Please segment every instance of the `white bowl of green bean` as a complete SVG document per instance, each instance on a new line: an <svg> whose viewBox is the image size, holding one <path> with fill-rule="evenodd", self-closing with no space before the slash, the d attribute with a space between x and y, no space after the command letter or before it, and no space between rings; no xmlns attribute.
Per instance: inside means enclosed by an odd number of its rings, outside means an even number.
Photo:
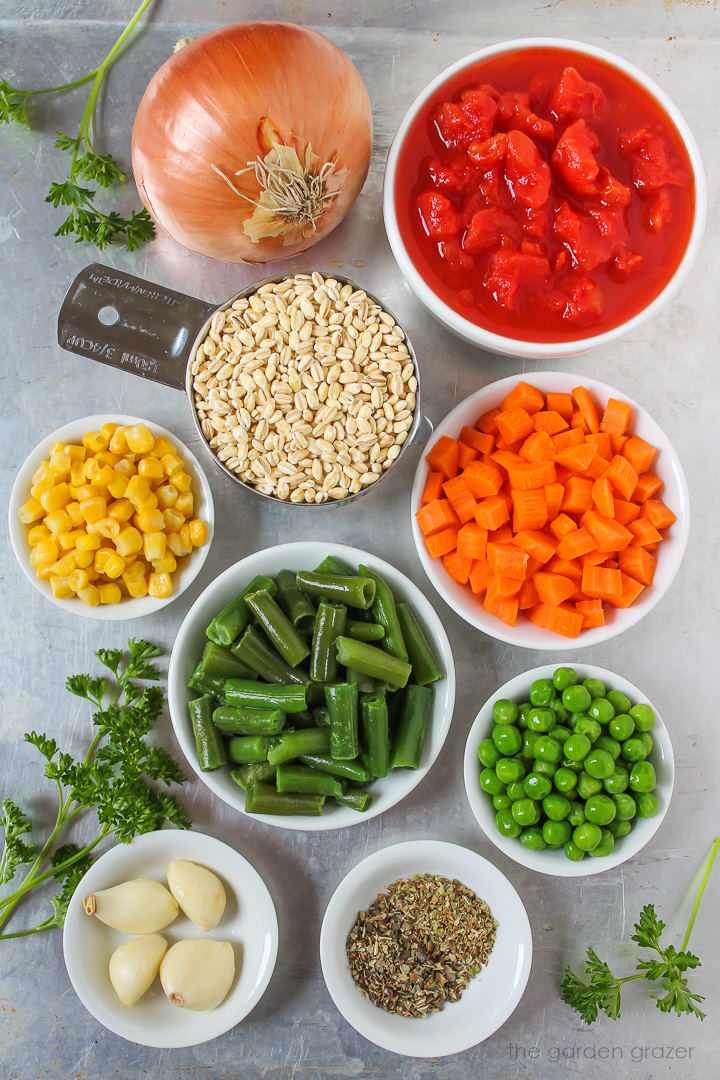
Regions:
<svg viewBox="0 0 720 1080"><path fill-rule="evenodd" d="M448 638L436 613L415 584L389 564L358 548L323 542L297 542L257 551L230 567L205 589L188 613L177 634L168 674L170 714L178 743L202 782L228 805L267 824L294 830L315 831L341 828L366 821L395 805L419 784L439 754L451 723L455 692L454 666ZM322 563L341 581L334 594L327 579L313 577ZM343 621L329 633L323 619L334 615ZM295 588L294 574L307 572L300 591ZM279 619L282 640L274 637ZM355 682L359 691L341 689ZM292 608L292 591L301 608Z"/></svg>

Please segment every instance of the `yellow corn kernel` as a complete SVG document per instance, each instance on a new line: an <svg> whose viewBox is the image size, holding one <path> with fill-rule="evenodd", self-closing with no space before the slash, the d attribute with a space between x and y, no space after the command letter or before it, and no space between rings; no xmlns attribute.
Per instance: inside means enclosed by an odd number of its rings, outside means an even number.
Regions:
<svg viewBox="0 0 720 1080"><path fill-rule="evenodd" d="M67 445L57 439L51 446L50 450L50 454L60 452L64 452Z"/></svg>
<svg viewBox="0 0 720 1080"><path fill-rule="evenodd" d="M133 461L129 456L124 456L118 461L114 467L114 472L124 475L129 478L137 473L137 468Z"/></svg>
<svg viewBox="0 0 720 1080"><path fill-rule="evenodd" d="M134 514L135 510L131 502L124 498L120 498L110 504L108 508L108 515L116 519L121 522L129 521Z"/></svg>
<svg viewBox="0 0 720 1080"><path fill-rule="evenodd" d="M96 459L102 468L106 466L113 468L122 459L120 454L111 452L110 450L107 450L96 453Z"/></svg>
<svg viewBox="0 0 720 1080"><path fill-rule="evenodd" d="M122 576L122 580L130 595L134 597L143 596L147 594L147 573L145 565L142 561L138 560L129 565L126 565L126 569Z"/></svg>
<svg viewBox="0 0 720 1080"><path fill-rule="evenodd" d="M102 467L101 467L94 482L97 485L103 488L107 488L107 485L115 479L115 474L114 469L107 465Z"/></svg>
<svg viewBox="0 0 720 1080"><path fill-rule="evenodd" d="M80 526L85 524L85 522L78 502L74 500L65 505L64 509L68 514L74 526Z"/></svg>
<svg viewBox="0 0 720 1080"><path fill-rule="evenodd" d="M149 578L148 587L148 594L157 599L164 599L170 596L172 592L172 582L169 574L165 573L159 574L151 573Z"/></svg>
<svg viewBox="0 0 720 1080"><path fill-rule="evenodd" d="M51 565L50 569L51 573L60 576L67 576L75 570L76 564L73 554L68 553Z"/></svg>
<svg viewBox="0 0 720 1080"><path fill-rule="evenodd" d="M59 549L57 543L53 540L42 540L32 548L30 560L37 570L44 566L50 566L58 559L59 553Z"/></svg>
<svg viewBox="0 0 720 1080"><path fill-rule="evenodd" d="M69 475L72 463L69 455L66 450L61 451L57 451L50 456L50 470L55 476L63 478Z"/></svg>
<svg viewBox="0 0 720 1080"><path fill-rule="evenodd" d="M110 452L121 455L128 452L128 447L125 435L125 427L117 427L112 436L109 443L109 448Z"/></svg>
<svg viewBox="0 0 720 1080"><path fill-rule="evenodd" d="M118 425L112 422L106 422L100 429L100 433L103 437L107 438L108 443L112 437L117 429Z"/></svg>
<svg viewBox="0 0 720 1080"><path fill-rule="evenodd" d="M193 547L200 547L207 541L208 531L205 522L199 519L193 519L188 525L190 540Z"/></svg>
<svg viewBox="0 0 720 1080"><path fill-rule="evenodd" d="M124 434L129 450L134 453L147 454L153 449L155 440L148 428L143 424L137 424L126 428Z"/></svg>
<svg viewBox="0 0 720 1080"><path fill-rule="evenodd" d="M133 598L140 598L146 596L148 592L148 579L144 574L140 577L132 582L125 582L125 583L129 596Z"/></svg>
<svg viewBox="0 0 720 1080"><path fill-rule="evenodd" d="M88 531L98 534L107 539L116 540L120 532L120 522L114 517L107 516L96 521L88 525Z"/></svg>
<svg viewBox="0 0 720 1080"><path fill-rule="evenodd" d="M73 523L69 515L65 509L61 508L45 516L44 522L50 531L54 536L71 531L73 527Z"/></svg>
<svg viewBox="0 0 720 1080"><path fill-rule="evenodd" d="M174 507L177 501L179 493L176 487L170 483L166 483L157 488L155 492L160 507L164 510Z"/></svg>
<svg viewBox="0 0 720 1080"><path fill-rule="evenodd" d="M141 532L148 533L164 531L165 527L165 521L162 511L154 507L153 509L143 510L136 515L136 525Z"/></svg>
<svg viewBox="0 0 720 1080"><path fill-rule="evenodd" d="M176 532L182 527L185 522L183 515L173 508L170 508L163 511L163 516L165 524L165 531L172 533Z"/></svg>
<svg viewBox="0 0 720 1080"><path fill-rule="evenodd" d="M88 606L94 607L100 603L100 597L98 588L94 584L90 584L84 589L77 593L79 599Z"/></svg>
<svg viewBox="0 0 720 1080"><path fill-rule="evenodd" d="M40 520L44 515L44 510L42 504L36 499L31 497L18 509L18 518L22 524L30 524Z"/></svg>
<svg viewBox="0 0 720 1080"><path fill-rule="evenodd" d="M161 435L156 437L153 449L153 455L159 459L169 453L176 453L176 446L165 436Z"/></svg>
<svg viewBox="0 0 720 1080"><path fill-rule="evenodd" d="M177 568L177 562L174 555L171 551L167 550L163 559L153 561L152 566L154 572L159 574L162 573L168 573L172 574Z"/></svg>
<svg viewBox="0 0 720 1080"><path fill-rule="evenodd" d="M92 456L87 458L83 464L85 478L92 483L98 475L101 467L96 457Z"/></svg>
<svg viewBox="0 0 720 1080"><path fill-rule="evenodd" d="M138 464L138 474L150 481L163 479L164 475L163 467L160 460L156 456L148 455L141 458Z"/></svg>
<svg viewBox="0 0 720 1080"><path fill-rule="evenodd" d="M90 583L88 574L84 568L76 569L68 576L67 581L69 586L73 592L77 593L83 589L87 588Z"/></svg>
<svg viewBox="0 0 720 1080"><path fill-rule="evenodd" d="M109 583L101 584L98 588L99 595L101 604L115 604L119 603L122 597L121 587L117 584L113 582Z"/></svg>
<svg viewBox="0 0 720 1080"><path fill-rule="evenodd" d="M87 569L92 566L94 559L94 552L90 550L78 550L77 545L74 551L76 568Z"/></svg>
<svg viewBox="0 0 720 1080"><path fill-rule="evenodd" d="M82 486L84 483L86 478L85 467L85 462L79 461L75 462L72 462L70 470L70 484L75 487Z"/></svg>
<svg viewBox="0 0 720 1080"><path fill-rule="evenodd" d="M83 436L82 443L87 449L94 453L108 449L109 439L99 432L88 432Z"/></svg>
<svg viewBox="0 0 720 1080"><path fill-rule="evenodd" d="M189 491L183 491L178 497L175 507L176 510L184 515L186 519L192 518L194 507L194 498L192 492L188 490Z"/></svg>
<svg viewBox="0 0 720 1080"><path fill-rule="evenodd" d="M167 539L165 533L161 531L154 531L152 532L146 532L144 536L144 558L149 562L153 562L164 558L166 551Z"/></svg>
<svg viewBox="0 0 720 1080"><path fill-rule="evenodd" d="M38 467L33 474L31 480L31 484L34 486L49 478L54 482L49 466L49 461L45 459Z"/></svg>
<svg viewBox="0 0 720 1080"><path fill-rule="evenodd" d="M156 495L151 491L141 502L137 509L141 512L146 512L158 508L158 501Z"/></svg>
<svg viewBox="0 0 720 1080"><path fill-rule="evenodd" d="M50 575L49 580L53 595L57 599L68 599L72 597L73 591L70 586L68 578L55 575Z"/></svg>
<svg viewBox="0 0 720 1080"><path fill-rule="evenodd" d="M190 537L189 525L185 524L178 532L171 533L167 539L167 545L174 555L178 557L186 555L190 553L193 547Z"/></svg>
<svg viewBox="0 0 720 1080"><path fill-rule="evenodd" d="M57 542L59 547L64 553L75 549L78 538L86 535L84 530L78 529L72 530L57 534Z"/></svg>
<svg viewBox="0 0 720 1080"><path fill-rule="evenodd" d="M80 501L80 509L84 519L89 525L107 516L107 501L100 495L93 495Z"/></svg>
<svg viewBox="0 0 720 1080"><path fill-rule="evenodd" d="M169 453L162 456L161 461L165 474L169 477L173 473L182 469L184 464L181 458L173 453Z"/></svg>
<svg viewBox="0 0 720 1080"><path fill-rule="evenodd" d="M142 477L136 475L131 477L125 491L124 496L130 500L137 509L140 509L141 504L152 494L147 480Z"/></svg>
<svg viewBox="0 0 720 1080"><path fill-rule="evenodd" d="M101 537L96 534L87 533L77 539L76 546L77 551L93 552L101 547Z"/></svg>
<svg viewBox="0 0 720 1080"><path fill-rule="evenodd" d="M84 446L76 444L70 444L66 446L65 451L68 455L72 463L84 462L87 451Z"/></svg>
<svg viewBox="0 0 720 1080"><path fill-rule="evenodd" d="M69 486L66 482L62 482L41 493L40 501L45 511L49 513L64 507L71 499L71 495Z"/></svg>
<svg viewBox="0 0 720 1080"><path fill-rule="evenodd" d="M51 475L49 475L31 486L30 492L31 496L41 501L41 496L51 490L55 484L55 480Z"/></svg>
<svg viewBox="0 0 720 1080"><path fill-rule="evenodd" d="M127 476L120 472L119 473L116 467L113 471L114 475L106 485L108 492L116 499L120 499L124 496L129 480Z"/></svg>
<svg viewBox="0 0 720 1080"><path fill-rule="evenodd" d="M140 532L132 526L128 526L121 531L115 542L115 546L118 554L122 556L129 555L140 552L143 547L143 540Z"/></svg>
<svg viewBox="0 0 720 1080"><path fill-rule="evenodd" d="M31 547L35 547L41 541L50 539L52 534L48 528L43 522L39 524L35 525L28 531L27 538L28 542Z"/></svg>
<svg viewBox="0 0 720 1080"><path fill-rule="evenodd" d="M189 474L182 470L179 470L170 475L170 480L180 493L190 491L192 484L192 479Z"/></svg>
<svg viewBox="0 0 720 1080"><path fill-rule="evenodd" d="M93 564L94 568L99 574L103 574L112 579L119 578L125 569L125 564L123 559L115 552L106 548L101 548L96 552Z"/></svg>
<svg viewBox="0 0 720 1080"><path fill-rule="evenodd" d="M71 487L71 496L79 502L83 502L84 500L94 498L99 496L104 498L105 494L104 490L98 486L87 483L79 487Z"/></svg>

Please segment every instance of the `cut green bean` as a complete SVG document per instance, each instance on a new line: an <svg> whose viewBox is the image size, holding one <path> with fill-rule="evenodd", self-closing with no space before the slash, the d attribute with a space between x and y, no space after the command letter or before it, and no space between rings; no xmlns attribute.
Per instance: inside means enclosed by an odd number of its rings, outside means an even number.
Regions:
<svg viewBox="0 0 720 1080"><path fill-rule="evenodd" d="M327 555L315 569L314 573L327 574L334 574L342 576L352 576L352 568L336 557L332 555Z"/></svg>
<svg viewBox="0 0 720 1080"><path fill-rule="evenodd" d="M232 705L228 704L215 709L212 718L215 725L222 732L228 734L269 736L278 734L285 727L286 718L285 713L277 709L266 709Z"/></svg>
<svg viewBox="0 0 720 1080"><path fill-rule="evenodd" d="M249 666L254 674L271 683L292 684L310 684L310 676L301 668L293 668L282 659L263 634L254 626L249 626L240 639L232 648L232 653Z"/></svg>
<svg viewBox="0 0 720 1080"><path fill-rule="evenodd" d="M328 711L325 706L321 706L313 709L312 714L315 726L320 727L330 727L330 719Z"/></svg>
<svg viewBox="0 0 720 1080"><path fill-rule="evenodd" d="M214 724L212 718L213 699L208 695L188 701L188 709L192 725L199 765L201 771L214 771L227 763L227 757L225 747L221 736Z"/></svg>
<svg viewBox="0 0 720 1080"><path fill-rule="evenodd" d="M343 636L336 640L337 657L340 664L400 688L407 684L412 669L409 663L387 653L378 647Z"/></svg>
<svg viewBox="0 0 720 1080"><path fill-rule="evenodd" d="M192 689L203 695L209 695L215 698L218 702L224 701L224 696L225 679L211 678L206 675L202 659L192 674L187 684L188 688Z"/></svg>
<svg viewBox="0 0 720 1080"><path fill-rule="evenodd" d="M329 774L323 773L305 765L291 764L279 764L277 769L276 784L278 792L284 792L303 793L334 796L343 794L344 788L340 781Z"/></svg>
<svg viewBox="0 0 720 1080"><path fill-rule="evenodd" d="M426 685L437 680L444 678L445 673L439 664L409 604L402 602L397 604L397 612L408 654L409 660L412 666L414 679L419 685Z"/></svg>
<svg viewBox="0 0 720 1080"><path fill-rule="evenodd" d="M266 762L261 763L252 763L242 765L232 770L231 775L233 781L246 791L252 784L260 782L270 782L275 783L275 779L277 767Z"/></svg>
<svg viewBox="0 0 720 1080"><path fill-rule="evenodd" d="M337 760L351 760L357 758L359 750L358 729L358 691L356 683L338 683L325 685L325 697L330 720L330 742L331 756Z"/></svg>
<svg viewBox="0 0 720 1080"><path fill-rule="evenodd" d="M258 681L241 679L228 679L225 685L226 702L231 706L262 710L279 710L291 714L301 713L307 710L306 689L305 684L297 685L266 684Z"/></svg>
<svg viewBox="0 0 720 1080"><path fill-rule="evenodd" d="M253 678L254 671L226 647L211 641L207 641L201 662L205 676L213 679L224 680L231 677L246 678Z"/></svg>
<svg viewBox="0 0 720 1080"><path fill-rule="evenodd" d="M307 594L355 608L366 610L372 606L375 594L375 583L369 579L354 575L323 574L312 571L298 571L296 581L299 588Z"/></svg>
<svg viewBox="0 0 720 1080"><path fill-rule="evenodd" d="M290 793L279 793L275 786L261 782L255 782L247 790L245 808L248 813L294 816L321 816L326 796L321 795Z"/></svg>
<svg viewBox="0 0 720 1080"><path fill-rule="evenodd" d="M387 704L384 695L362 695L360 703L361 723L363 739L365 748L364 762L374 778L379 778L386 776L389 770L390 748Z"/></svg>
<svg viewBox="0 0 720 1080"><path fill-rule="evenodd" d="M277 740L257 735L243 735L230 738L227 745L227 751L229 759L237 764L258 763L266 763L268 753Z"/></svg>
<svg viewBox="0 0 720 1080"><path fill-rule="evenodd" d="M357 685L359 693L372 693L375 689L375 680L369 676L362 673L352 668L345 668L345 681L354 683Z"/></svg>
<svg viewBox="0 0 720 1080"><path fill-rule="evenodd" d="M411 684L404 692L401 712L393 741L390 763L392 770L399 767L417 769L420 763L426 728L433 700L433 687Z"/></svg>
<svg viewBox="0 0 720 1080"><path fill-rule="evenodd" d="M274 596L278 587L272 579L264 575L258 575L248 584L241 594L232 600L211 622L206 630L206 637L218 644L229 648L250 622L251 616L245 601L246 596L252 592L264 588Z"/></svg>
<svg viewBox="0 0 720 1080"><path fill-rule="evenodd" d="M297 586L295 572L283 568L275 576L277 587L277 602L290 620L295 629L302 634L308 634L312 632L316 614L314 605L307 596Z"/></svg>
<svg viewBox="0 0 720 1080"><path fill-rule="evenodd" d="M392 591L384 579L369 567L361 565L357 568L360 575L375 583L375 595L371 610L373 619L385 629L382 644L384 650L399 659L407 661L408 655L397 613L395 601Z"/></svg>
<svg viewBox="0 0 720 1080"><path fill-rule="evenodd" d="M342 795L334 796L334 802L342 806L346 806L359 812L367 810L372 801L372 797L369 792L360 790L346 791Z"/></svg>
<svg viewBox="0 0 720 1080"><path fill-rule="evenodd" d="M357 761L350 761L336 760L331 757L315 754L301 755L300 761L304 764L318 770L350 781L354 783L366 783L372 779L371 772Z"/></svg>
<svg viewBox="0 0 720 1080"><path fill-rule="evenodd" d="M312 728L286 732L280 736L278 744L271 749L268 754L268 761L275 766L306 755L318 754L323 756L329 753L331 734L329 728Z"/></svg>
<svg viewBox="0 0 720 1080"><path fill-rule="evenodd" d="M347 623L345 632L347 636L359 641L368 642L377 642L383 639L385 632L384 627L379 623L351 620Z"/></svg>
<svg viewBox="0 0 720 1080"><path fill-rule="evenodd" d="M310 651L306 642L297 632L288 618L267 590L263 589L247 595L246 604L256 617L262 629L277 651L291 667L296 667L308 656Z"/></svg>
<svg viewBox="0 0 720 1080"><path fill-rule="evenodd" d="M344 605L332 603L322 600L319 605L315 616L310 656L310 675L312 680L319 683L336 681L339 673L334 641L345 632L347 609Z"/></svg>

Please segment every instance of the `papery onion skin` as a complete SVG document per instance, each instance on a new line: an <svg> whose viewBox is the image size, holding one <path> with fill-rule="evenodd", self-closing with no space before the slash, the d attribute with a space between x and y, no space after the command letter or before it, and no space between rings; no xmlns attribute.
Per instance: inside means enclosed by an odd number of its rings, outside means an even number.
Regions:
<svg viewBox="0 0 720 1080"><path fill-rule="evenodd" d="M372 148L372 117L367 90L355 66L341 50L317 32L287 23L251 22L220 28L188 44L164 64L153 77L137 110L132 139L132 168L140 197L155 221L182 246L222 261L260 263L286 258L306 250L340 223L359 193L367 176ZM280 216L284 234L256 236L267 228L253 204L262 194L253 170L234 176L250 162L266 160L276 138L304 163L307 150L322 163L330 161L330 188L341 181L338 192L321 203L324 208L314 222L295 227L293 219ZM213 164L253 203L240 196L212 168Z"/></svg>

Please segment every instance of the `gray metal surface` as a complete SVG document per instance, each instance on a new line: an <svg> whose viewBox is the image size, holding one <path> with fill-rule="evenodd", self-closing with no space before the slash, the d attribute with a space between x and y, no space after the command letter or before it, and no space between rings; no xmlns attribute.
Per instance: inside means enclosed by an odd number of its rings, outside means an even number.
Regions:
<svg viewBox="0 0 720 1080"><path fill-rule="evenodd" d="M266 504L208 467L218 515L216 539L203 572L189 592L155 618L107 626L74 618L45 602L24 580L10 550L3 514L0 559L3 610L0 625L0 795L13 794L44 820L51 810L36 751L22 743L23 731L44 728L78 752L88 741L87 711L61 690L66 674L89 667L93 650L141 634L170 648L180 619L205 585L237 558L281 540L321 537L366 547L406 571L429 595L447 626L457 665L459 694L451 734L432 772L410 797L383 817L337 834L286 834L240 818L192 781L183 798L197 826L236 846L260 870L274 897L281 925L277 970L264 999L243 1025L213 1043L177 1052L145 1050L105 1032L78 1002L66 978L59 932L0 944L0 1078L23 1078L283 1078L331 1077L466 1078L703 1078L717 1074L720 968L716 930L720 877L716 875L692 939L705 964L696 977L711 1016L705 1023L663 1017L637 988L627 988L622 1019L585 1028L558 998L560 969L591 943L622 969L629 957L616 946L648 900L672 923L719 818L717 707L720 484L714 450L720 382L717 318L718 270L718 15L716 5L669 0L443 3L207 0L163 0L149 27L109 79L101 128L103 145L128 164L132 118L144 86L180 36L246 17L276 17L316 26L349 52L369 86L375 121L374 157L368 181L348 220L313 253L287 264L292 269L320 264L358 279L394 309L412 336L423 370L425 411L436 421L478 385L523 369L523 364L481 354L442 331L406 289L389 253L379 210L383 162L397 123L416 93L439 69L486 43L524 34L575 36L613 49L655 76L683 110L699 141L710 181L709 227L700 257L682 292L655 320L616 346L555 368L598 376L643 402L672 439L684 464L691 491L692 527L686 560L668 596L638 627L582 658L628 675L662 710L674 744L678 774L674 799L663 827L645 850L627 865L593 878L564 881L534 874L505 859L480 833L468 810L461 778L465 736L480 704L507 678L549 658L494 642L464 624L432 593L414 552L409 525L409 487L420 450L413 447L379 490L358 505L309 516ZM324 906L340 878L364 855L393 842L427 835L470 845L500 866L525 899L534 934L534 964L526 994L511 1020L488 1042L458 1057L435 1061L403 1059L372 1047L339 1017L326 992L318 960L318 934ZM98 411L132 411L171 428L198 452L199 442L183 395L62 352L55 343L56 312L73 277L97 252L51 236L59 216L42 198L65 164L50 146L55 128L70 130L82 111L83 92L38 108L32 133L0 129L0 229L2 341L0 503L6 504L15 470L41 435L72 418ZM0 6L0 73L18 85L56 84L84 70L105 53L134 8L131 0L5 0ZM102 254L104 262L218 303L270 270L218 264L188 253L163 236L141 252ZM168 717L160 722L162 742L174 745ZM137 204L130 185L118 197L127 208Z"/></svg>

